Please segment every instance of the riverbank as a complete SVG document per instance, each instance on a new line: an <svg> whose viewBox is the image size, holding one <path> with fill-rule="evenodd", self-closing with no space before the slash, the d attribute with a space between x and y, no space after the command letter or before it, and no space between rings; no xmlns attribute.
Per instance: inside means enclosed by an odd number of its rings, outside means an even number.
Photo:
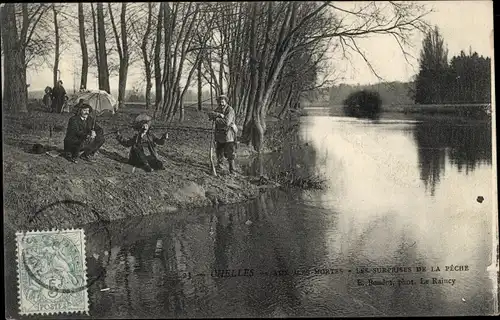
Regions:
<svg viewBox="0 0 500 320"><path fill-rule="evenodd" d="M441 118L463 120L482 120L491 121L491 105L485 104L453 104L431 105L383 105L381 109L381 116L390 119L427 118L432 119ZM329 105L326 103L304 104L304 108L297 112L304 116L315 116L319 115L338 116L345 116L342 106L336 105Z"/></svg>
<svg viewBox="0 0 500 320"><path fill-rule="evenodd" d="M260 180L240 174L228 175L227 165L217 177L212 175L209 159L211 128L204 112L200 112L194 107L186 109L184 122L175 121L169 124L172 128L167 130L169 137L165 145L158 147L158 152L165 166L165 170L149 173L126 164L129 150L118 144L113 131L119 128L124 136L129 137L134 133L129 125L137 115L145 111L143 106L129 105L114 115L106 114L97 118L106 135L106 142L96 156L95 163L79 161L76 165L57 155L62 149L67 122L71 114L54 114L43 111L36 105L31 105L29 114L4 114L3 130L4 134L4 220L6 226L15 229L39 226L27 223L33 214L45 206L65 200L76 201L88 205L70 208L62 205L51 207L50 212L56 218L53 227L62 224L77 225L97 220L90 210L100 212L103 219L112 220L128 217L161 213L166 214L189 208L237 203L250 200L258 196L263 189ZM239 159L256 153L248 146L240 144L238 150ZM32 153L32 146L37 143L45 146L53 155ZM271 132L278 132L278 122L270 122ZM160 121L155 121L152 128L168 125ZM164 128L153 131L159 136L164 132Z"/></svg>

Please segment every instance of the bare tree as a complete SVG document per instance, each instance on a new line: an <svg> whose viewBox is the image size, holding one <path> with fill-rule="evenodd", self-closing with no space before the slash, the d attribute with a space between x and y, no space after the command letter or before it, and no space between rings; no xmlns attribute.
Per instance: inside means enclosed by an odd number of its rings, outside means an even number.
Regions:
<svg viewBox="0 0 500 320"><path fill-rule="evenodd" d="M290 108L298 105L303 93L313 90L327 83L325 79L320 80L320 74L325 73L328 66L326 53L336 48L340 49L344 56L351 52L361 55L370 68L371 65L358 40L371 35L384 35L394 38L406 57L405 46L409 45L409 37L414 30L423 30L426 24L422 19L427 12L424 7L417 4L391 2L387 3L370 2L359 5L337 5L330 2L259 2L230 4L210 3L209 10L215 18L215 28L202 30L211 35L201 53L203 72L199 72L217 93L221 93L224 87L238 115L238 121L244 120L242 141L253 145L254 149L260 153L263 145L268 111L279 106L279 110L274 110L282 118Z"/></svg>
<svg viewBox="0 0 500 320"><path fill-rule="evenodd" d="M195 23L199 22L200 4L174 2L171 9L167 3L164 7L164 31L165 39L164 44L165 52L165 56L162 81L163 87L163 102L161 112L161 116L167 120L171 120L181 105L182 98L188 87L192 76L197 67L193 63L187 76L186 83L183 90L179 90L181 78L185 69L187 56L193 43L193 36L195 28Z"/></svg>
<svg viewBox="0 0 500 320"><path fill-rule="evenodd" d="M144 75L145 75L145 87L146 109L149 109L151 105L151 92L153 85L152 81L153 75L153 71L152 64L154 59L155 39L151 42L150 40L153 29L156 24L156 17L155 10L157 7L153 3L149 2L146 10L143 5L139 7L130 14L134 18L130 18L131 30L131 40L133 44L131 50L138 53L142 58Z"/></svg>
<svg viewBox="0 0 500 320"><path fill-rule="evenodd" d="M17 15L17 5L14 3L6 3L1 9L2 38L4 53L4 92L3 103L7 109L20 112L27 112L27 97L26 70L31 57L37 52L39 36L36 31L38 24L50 9L50 5L46 4L33 4L21 3L21 18L18 22Z"/></svg>
<svg viewBox="0 0 500 320"><path fill-rule="evenodd" d="M202 109L202 61L200 58L199 61L197 63L197 88L198 106L198 110L201 111Z"/></svg>
<svg viewBox="0 0 500 320"><path fill-rule="evenodd" d="M125 93L128 73L129 61L130 60L129 55L126 14L127 7L127 3L121 3L120 28L120 35L118 32L114 19L112 10L110 2L108 4L109 14L116 42L116 45L119 57L119 83L118 98L119 108L122 108L124 105ZM119 39L121 34L121 40Z"/></svg>
<svg viewBox="0 0 500 320"><path fill-rule="evenodd" d="M109 76L109 72L107 56L106 43L106 33L104 20L104 16L103 3L98 1L97 6L97 19L98 41L98 45L99 49L98 53L99 57L99 66L98 70L99 74L99 89L110 93Z"/></svg>
<svg viewBox="0 0 500 320"><path fill-rule="evenodd" d="M146 95L145 93L146 101L146 110L151 106L151 97L152 81L152 77L151 60L149 59L148 46L148 40L150 36L152 27L153 9L153 5L150 1L148 4L148 12L146 26L146 30L142 39L141 48L144 64L146 79Z"/></svg>
<svg viewBox="0 0 500 320"><path fill-rule="evenodd" d="M85 19L83 7L83 3L78 2L78 11L79 33L79 37L82 54L82 67L81 74L80 87L87 88L87 80L88 74L89 60L86 40L85 27Z"/></svg>
<svg viewBox="0 0 500 320"><path fill-rule="evenodd" d="M421 20L425 13L422 7L414 4L387 3L384 8L376 2L352 11L332 5L330 2L320 3L291 2L286 4L278 4L275 11L270 3L266 4L267 8L260 10L265 13L257 15L259 4L253 4L251 17L252 23L260 17L267 16L267 23L260 23L261 31L254 26L250 29L252 33L250 47L251 86L248 107L253 111L248 110L243 132L244 140L250 141L258 152L262 146L263 137L266 127L265 119L273 93L278 85L278 80L292 54L305 48L314 48L314 45L326 39L337 39L344 50L351 50L363 56L370 67L371 65L356 40L371 34L384 34L394 37L401 46L408 40L409 35L413 30L422 29L426 24ZM265 36L266 40L257 44L257 38L260 33L259 39ZM345 22L345 15L350 16L351 23ZM258 71L254 60L261 62ZM323 25L318 25L317 21L323 21ZM272 46L268 45L271 41Z"/></svg>
<svg viewBox="0 0 500 320"><path fill-rule="evenodd" d="M52 12L51 27L48 26L48 19L42 19L37 27L37 31L40 35L44 35L46 39L52 39L54 40L46 44L54 49L50 51L51 55L53 53L53 60L46 63L52 68L53 74L53 85L55 86L62 76L59 68L61 57L69 47L72 42L67 39L74 39L74 25L72 22L77 20L77 17L72 16L67 4L63 3L52 3L50 6ZM48 34L53 33L53 38Z"/></svg>
<svg viewBox="0 0 500 320"><path fill-rule="evenodd" d="M54 56L53 77L53 86L55 86L59 79L58 78L59 65L60 53L60 38L58 20L58 11L55 4L52 4L53 17L54 21L55 41L55 52Z"/></svg>
<svg viewBox="0 0 500 320"><path fill-rule="evenodd" d="M162 44L163 15L165 10L166 3L162 2L160 4L156 26L156 39L154 49L154 66L155 88L155 114L159 110L162 99L162 79L161 60L160 56Z"/></svg>
<svg viewBox="0 0 500 320"><path fill-rule="evenodd" d="M98 36L98 30L96 14L93 4L94 3L90 3L91 7L92 21L93 36L94 40L95 54L95 60L97 69L97 73L99 80L99 89L100 87L100 66L101 68L100 59L99 45Z"/></svg>

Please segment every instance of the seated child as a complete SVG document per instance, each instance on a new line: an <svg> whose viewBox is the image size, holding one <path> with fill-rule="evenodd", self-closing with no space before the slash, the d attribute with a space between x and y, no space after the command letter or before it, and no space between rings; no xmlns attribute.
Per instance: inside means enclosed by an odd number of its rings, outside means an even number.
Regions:
<svg viewBox="0 0 500 320"><path fill-rule="evenodd" d="M126 147L131 147L129 157L128 163L136 167L143 168L146 172L151 172L155 170L164 170L163 163L159 160L155 148L155 144L164 145L165 141L169 136L165 132L159 140L154 134L150 132L150 121L141 121L134 126L138 132L131 139L124 139L118 131L116 138L120 144ZM146 155L145 149L150 154Z"/></svg>

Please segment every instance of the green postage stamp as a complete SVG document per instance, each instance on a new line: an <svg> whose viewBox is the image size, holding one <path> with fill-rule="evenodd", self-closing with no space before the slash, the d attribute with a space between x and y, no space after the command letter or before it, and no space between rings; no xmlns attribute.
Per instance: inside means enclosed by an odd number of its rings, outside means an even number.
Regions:
<svg viewBox="0 0 500 320"><path fill-rule="evenodd" d="M88 314L88 302L84 231L80 229L70 229L66 230L35 231L16 233L18 277L18 296L21 315L37 314L82 313Z"/></svg>

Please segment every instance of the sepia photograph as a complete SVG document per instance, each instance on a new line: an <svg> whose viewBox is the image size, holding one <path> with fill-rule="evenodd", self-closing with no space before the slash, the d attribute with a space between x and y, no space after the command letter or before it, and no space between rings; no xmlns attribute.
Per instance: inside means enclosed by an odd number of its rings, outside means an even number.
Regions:
<svg viewBox="0 0 500 320"><path fill-rule="evenodd" d="M29 2L0 4L1 81L3 172L4 297L5 319L130 319L331 317L498 316L499 253L493 1L299 1L167 2Z"/></svg>

